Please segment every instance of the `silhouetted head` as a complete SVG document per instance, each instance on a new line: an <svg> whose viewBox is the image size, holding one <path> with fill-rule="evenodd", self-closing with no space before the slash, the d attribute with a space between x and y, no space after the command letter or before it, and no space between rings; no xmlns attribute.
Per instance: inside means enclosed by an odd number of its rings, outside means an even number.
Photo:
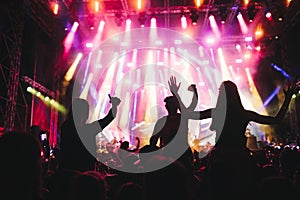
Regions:
<svg viewBox="0 0 300 200"><path fill-rule="evenodd" d="M174 96L169 96L164 99L166 109L167 109L169 113L176 113L177 111L180 107L179 103L176 97Z"/></svg>
<svg viewBox="0 0 300 200"><path fill-rule="evenodd" d="M236 84L231 81L225 81L221 83L219 90L219 94L217 102L217 107L221 105L226 105L227 107L227 111L231 111L233 110L240 109L243 107L241 101L237 86L236 85ZM227 102L224 104L223 103Z"/></svg>
<svg viewBox="0 0 300 200"><path fill-rule="evenodd" d="M128 150L129 146L129 142L127 141L125 141L121 143L120 148L124 150Z"/></svg>
<svg viewBox="0 0 300 200"><path fill-rule="evenodd" d="M77 200L84 200L82 199L91 200L102 199L106 199L107 184L105 180L98 172L92 171L88 171L75 175L71 183L70 194L69 194L70 199Z"/></svg>
<svg viewBox="0 0 300 200"><path fill-rule="evenodd" d="M129 200L127 199L136 200L143 200L143 191L142 187L138 184L133 182L127 182L123 184L122 184L119 190L117 191L116 200Z"/></svg>
<svg viewBox="0 0 300 200"><path fill-rule="evenodd" d="M83 99L77 98L76 97L73 101L71 111L70 109L69 116L71 118L73 118L76 123L85 123L87 121L89 114L89 105L87 101Z"/></svg>
<svg viewBox="0 0 300 200"><path fill-rule="evenodd" d="M218 98L217 100L216 107L212 112L212 121L210 129L214 131L216 131L216 141L218 140L222 131L232 125L235 121L236 117L240 117L244 110L237 87L232 81L225 81L220 85ZM226 137L229 141L233 139L226 136ZM237 136L232 136L235 137Z"/></svg>

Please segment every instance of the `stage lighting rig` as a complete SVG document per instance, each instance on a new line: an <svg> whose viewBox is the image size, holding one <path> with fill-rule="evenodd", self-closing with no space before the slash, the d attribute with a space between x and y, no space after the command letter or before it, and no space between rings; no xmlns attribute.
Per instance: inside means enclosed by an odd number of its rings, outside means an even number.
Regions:
<svg viewBox="0 0 300 200"><path fill-rule="evenodd" d="M196 9L192 9L190 12L190 19L192 20L192 24L195 25L196 25L199 18L199 15L197 10Z"/></svg>
<svg viewBox="0 0 300 200"><path fill-rule="evenodd" d="M115 14L115 22L118 27L120 27L122 24L124 20L124 16L122 12L121 11L117 11Z"/></svg>
<svg viewBox="0 0 300 200"><path fill-rule="evenodd" d="M145 26L145 21L146 23L147 17L146 12L140 12L139 15L138 20L142 28L143 27Z"/></svg>

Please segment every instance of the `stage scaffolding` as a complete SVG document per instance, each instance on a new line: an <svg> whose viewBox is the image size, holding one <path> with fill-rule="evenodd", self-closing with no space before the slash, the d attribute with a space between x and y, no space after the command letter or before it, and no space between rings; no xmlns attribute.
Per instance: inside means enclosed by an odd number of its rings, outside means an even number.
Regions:
<svg viewBox="0 0 300 200"><path fill-rule="evenodd" d="M6 52L1 52L1 58L0 62L1 66L1 74L3 78L4 82L2 90L6 88L7 93L1 91L1 102L1 107L2 105L1 112L4 114L2 125L4 129L11 130L15 128L15 122L18 115L16 107L17 107L17 101L19 84L19 80L21 61L22 51L21 53L23 30L23 19L24 17L23 4L17 1L11 1L11 3L1 7L2 11L6 17L6 23L2 25L4 31L1 36L1 43L2 49L6 49ZM23 123L21 128L27 128L25 123ZM27 105L25 101L24 106L27 111Z"/></svg>
<svg viewBox="0 0 300 200"><path fill-rule="evenodd" d="M28 16L36 23L37 27L53 40L58 40L56 25L56 20L51 16L51 12L48 8L48 1L39 1L26 0L22 1L14 0L8 0L0 3L0 35L0 43L1 47L0 60L0 79L2 83L0 87L0 127L4 128L5 131L13 130L22 131L30 131L31 123L30 119L32 114L31 107L34 106L28 97L30 97L25 89L29 86L37 88L36 87L42 85L31 79L20 74L20 69L22 65L22 50L24 43L24 35L23 35L26 16ZM48 130L50 143L54 146L57 138L58 124L58 112L56 108L50 106L50 114L49 119L50 125ZM60 71L58 65L52 66L57 70L54 70L52 88L54 91L50 92L53 99L59 102L59 91ZM55 53L56 57L52 59L57 59L59 52L59 48L57 48ZM45 89L39 88L43 93ZM51 90L46 90L47 94ZM37 98L33 96L30 98Z"/></svg>

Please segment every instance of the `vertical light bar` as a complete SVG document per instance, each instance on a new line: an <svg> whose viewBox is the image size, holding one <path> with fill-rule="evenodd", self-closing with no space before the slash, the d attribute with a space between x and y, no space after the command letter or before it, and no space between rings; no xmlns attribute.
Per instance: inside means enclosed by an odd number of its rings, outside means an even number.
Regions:
<svg viewBox="0 0 300 200"><path fill-rule="evenodd" d="M156 28L157 26L156 18L154 17L152 17L151 20L151 26L150 27L152 28Z"/></svg>
<svg viewBox="0 0 300 200"><path fill-rule="evenodd" d="M182 29L186 29L187 27L187 20L185 16L183 15L181 18L181 25Z"/></svg>
<svg viewBox="0 0 300 200"><path fill-rule="evenodd" d="M241 13L240 12L237 16L237 18L239 22L240 27L243 34L247 34L248 32L248 28L245 22Z"/></svg>
<svg viewBox="0 0 300 200"><path fill-rule="evenodd" d="M88 71L89 71L90 63L92 55L92 52L89 52L87 63L85 69L85 71L81 87L81 91L82 91L84 86L87 79Z"/></svg>
<svg viewBox="0 0 300 200"><path fill-rule="evenodd" d="M135 67L137 63L137 52L138 50L137 49L133 49L132 58L133 67Z"/></svg>
<svg viewBox="0 0 300 200"><path fill-rule="evenodd" d="M95 1L95 12L99 12L99 1Z"/></svg>
<svg viewBox="0 0 300 200"><path fill-rule="evenodd" d="M97 54L96 61L96 68L99 69L102 67L101 62L101 60L103 52L102 50L99 50Z"/></svg>
<svg viewBox="0 0 300 200"><path fill-rule="evenodd" d="M154 58L153 53L153 51L151 50L148 51L148 56L147 63L149 64L153 64L154 63L153 58Z"/></svg>
<svg viewBox="0 0 300 200"><path fill-rule="evenodd" d="M140 10L141 10L141 9L142 5L141 7L142 2L141 1L143 0L137 0L137 9Z"/></svg>
<svg viewBox="0 0 300 200"><path fill-rule="evenodd" d="M91 72L88 76L87 80L79 97L79 98L87 100L88 92L91 85L92 79L93 79L93 75Z"/></svg>
<svg viewBox="0 0 300 200"><path fill-rule="evenodd" d="M249 0L244 0L244 6L248 6L249 2Z"/></svg>
<svg viewBox="0 0 300 200"><path fill-rule="evenodd" d="M126 19L126 29L124 30L129 31L131 30L131 19L127 18L129 19Z"/></svg>
<svg viewBox="0 0 300 200"><path fill-rule="evenodd" d="M218 40L221 38L221 34L217 24L214 16L212 15L210 15L209 18L210 25L215 35Z"/></svg>
<svg viewBox="0 0 300 200"><path fill-rule="evenodd" d="M57 15L58 14L59 4L56 2L55 1L52 5L52 11L54 15Z"/></svg>
<svg viewBox="0 0 300 200"><path fill-rule="evenodd" d="M261 108L263 105L262 99L261 98L254 83L253 79L250 72L249 68L245 68L246 73L248 80L249 85L251 93L252 93L252 104L253 104L255 109ZM264 109L260 111L264 114L267 114L266 110L263 108Z"/></svg>
<svg viewBox="0 0 300 200"><path fill-rule="evenodd" d="M201 0L195 0L196 7L200 7L202 3Z"/></svg>
<svg viewBox="0 0 300 200"><path fill-rule="evenodd" d="M104 28L105 22L104 20L100 20L99 27L98 26L98 31L103 32Z"/></svg>
<svg viewBox="0 0 300 200"><path fill-rule="evenodd" d="M101 40L103 34L105 23L105 21L104 20L100 20L99 25L97 30L97 34L96 32L95 36L93 40L93 44L94 42L95 46L99 46L96 44L98 44L102 41Z"/></svg>
<svg viewBox="0 0 300 200"><path fill-rule="evenodd" d="M217 50L220 62L222 76L223 80L232 80L232 78L228 69L227 66L223 53L222 49L221 48L217 48L219 49Z"/></svg>

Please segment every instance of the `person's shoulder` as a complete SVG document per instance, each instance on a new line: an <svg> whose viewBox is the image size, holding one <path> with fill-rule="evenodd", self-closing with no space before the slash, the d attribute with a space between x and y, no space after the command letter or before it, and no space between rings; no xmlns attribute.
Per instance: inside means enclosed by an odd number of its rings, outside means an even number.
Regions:
<svg viewBox="0 0 300 200"><path fill-rule="evenodd" d="M169 116L164 116L160 118L156 121L158 122L165 121L168 117Z"/></svg>

